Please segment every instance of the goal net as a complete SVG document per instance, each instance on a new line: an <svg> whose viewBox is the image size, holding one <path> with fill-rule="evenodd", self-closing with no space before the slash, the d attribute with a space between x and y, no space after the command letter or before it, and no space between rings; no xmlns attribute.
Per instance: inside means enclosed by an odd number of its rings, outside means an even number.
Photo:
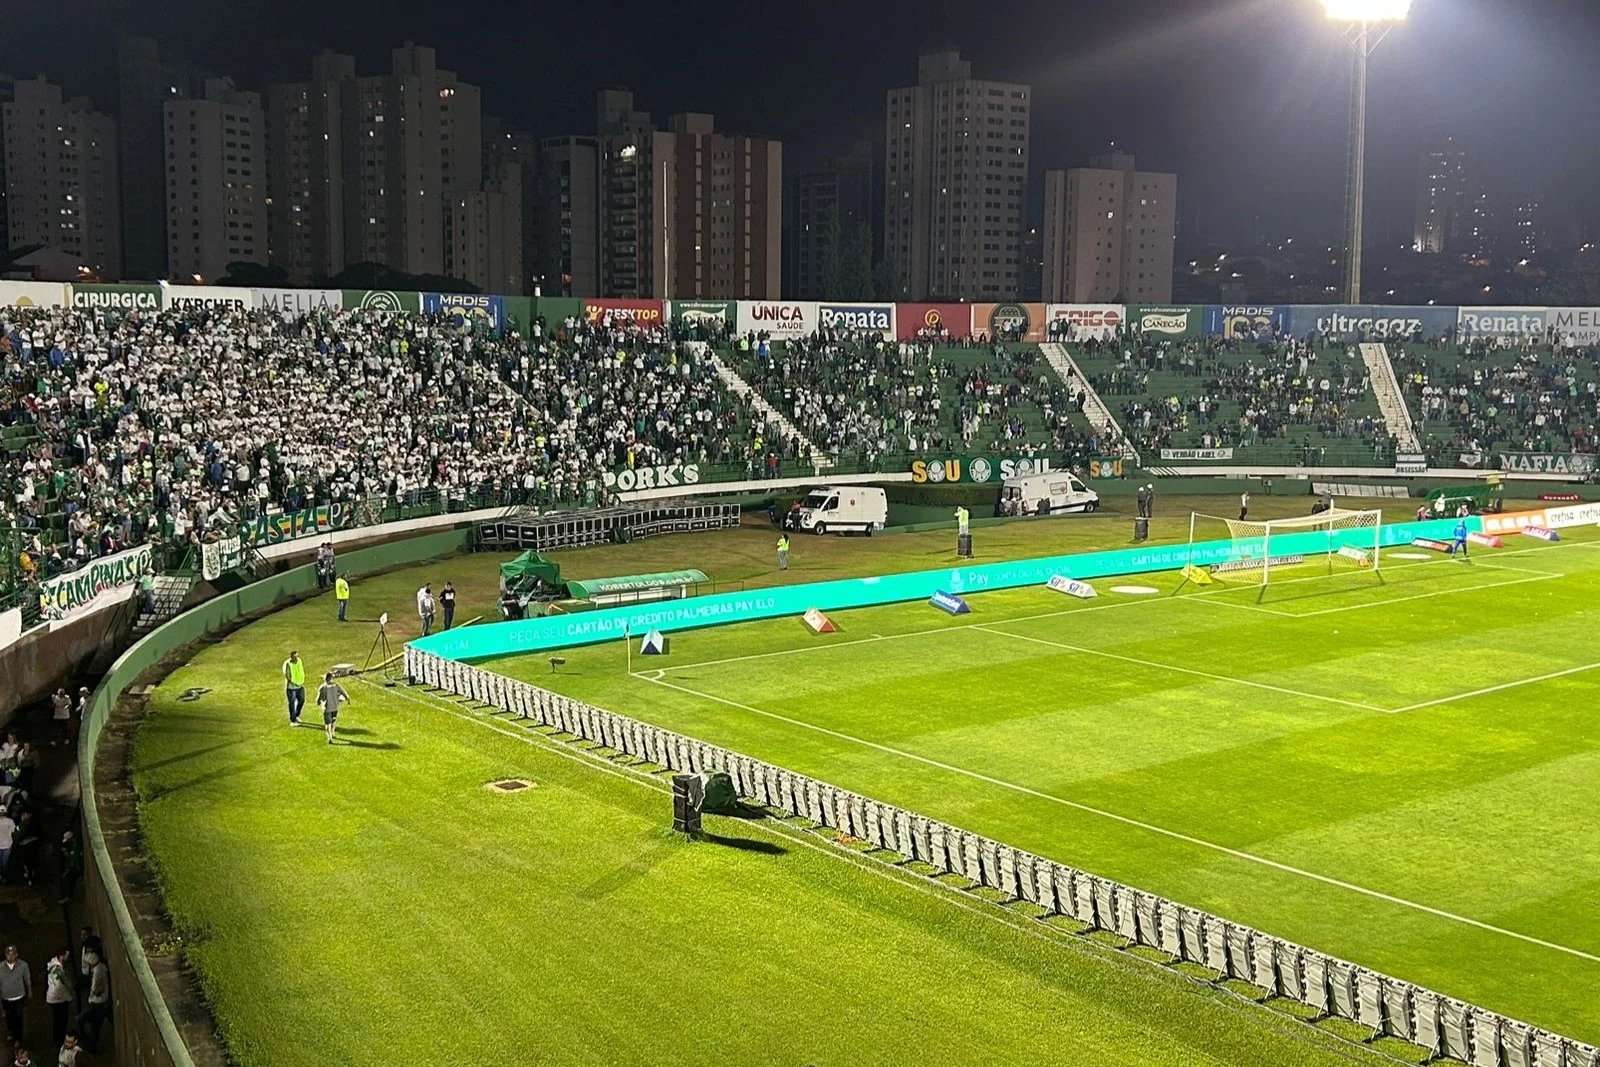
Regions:
<svg viewBox="0 0 1600 1067"><path fill-rule="evenodd" d="M1379 570L1382 516L1380 510L1350 510L1336 508L1306 516L1260 521L1232 519L1193 512L1191 518L1187 573L1191 575L1200 567L1216 578L1235 575L1267 585L1274 571L1289 566L1310 563L1325 565L1328 574L1341 570Z"/></svg>

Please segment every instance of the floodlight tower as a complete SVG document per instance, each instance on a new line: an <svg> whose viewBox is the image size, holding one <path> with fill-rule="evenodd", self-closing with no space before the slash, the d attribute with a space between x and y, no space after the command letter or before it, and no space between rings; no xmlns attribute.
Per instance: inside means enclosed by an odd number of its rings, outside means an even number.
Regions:
<svg viewBox="0 0 1600 1067"><path fill-rule="evenodd" d="M1355 51L1355 67L1349 129L1350 143L1346 194L1346 302L1352 304L1360 303L1362 273L1367 71L1369 56L1396 24L1406 19L1412 0L1321 0L1329 19L1345 24L1345 37Z"/></svg>

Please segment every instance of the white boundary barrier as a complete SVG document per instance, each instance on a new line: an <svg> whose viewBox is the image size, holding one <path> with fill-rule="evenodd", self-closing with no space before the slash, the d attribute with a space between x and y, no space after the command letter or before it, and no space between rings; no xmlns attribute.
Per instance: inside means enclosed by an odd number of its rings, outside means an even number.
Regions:
<svg viewBox="0 0 1600 1067"><path fill-rule="evenodd" d="M1368 1029L1372 1038L1392 1036L1475 1067L1600 1067L1599 1049L1140 890L1072 868L737 753L635 720L490 671L405 646L403 663L410 680L488 705L680 773L727 772L741 797L817 823L1023 901L1213 971Z"/></svg>

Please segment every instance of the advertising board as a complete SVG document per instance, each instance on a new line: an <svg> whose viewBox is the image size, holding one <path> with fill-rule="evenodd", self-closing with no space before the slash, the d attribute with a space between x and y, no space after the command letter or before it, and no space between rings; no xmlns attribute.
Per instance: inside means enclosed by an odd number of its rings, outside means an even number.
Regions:
<svg viewBox="0 0 1600 1067"><path fill-rule="evenodd" d="M895 306L895 317L898 339L911 340L925 334L947 333L952 338L966 337L972 332L973 310L972 305L956 303L900 303Z"/></svg>

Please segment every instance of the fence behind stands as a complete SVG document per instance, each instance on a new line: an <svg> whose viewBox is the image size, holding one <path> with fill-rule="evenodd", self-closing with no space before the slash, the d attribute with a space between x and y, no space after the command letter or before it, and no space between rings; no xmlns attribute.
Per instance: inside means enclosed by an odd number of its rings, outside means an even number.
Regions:
<svg viewBox="0 0 1600 1067"><path fill-rule="evenodd" d="M1170 900L1032 854L814 779L500 675L407 646L404 661L408 676L417 682L497 708L590 742L680 773L728 773L742 798L817 823L1005 895L1150 948L1311 1008L1317 1015L1343 1019L1367 1029L1372 1037L1395 1037L1421 1047L1432 1057L1444 1056L1486 1067L1600 1067L1599 1049Z"/></svg>

